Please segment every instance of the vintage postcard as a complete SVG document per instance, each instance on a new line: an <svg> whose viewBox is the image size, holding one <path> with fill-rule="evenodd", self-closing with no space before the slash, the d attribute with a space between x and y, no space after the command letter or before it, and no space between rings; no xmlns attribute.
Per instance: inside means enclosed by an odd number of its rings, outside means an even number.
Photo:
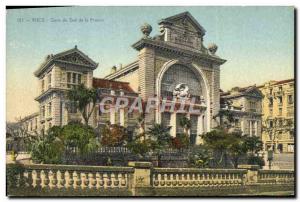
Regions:
<svg viewBox="0 0 300 202"><path fill-rule="evenodd" d="M6 7L6 13L6 175L7 197L28 197L32 196L47 197L85 196L110 197L171 196L175 197L202 196L247 196L295 197L295 115L294 36L295 8L279 6L251 7L205 7L201 6L179 7L127 7L67 6L63 7Z"/></svg>

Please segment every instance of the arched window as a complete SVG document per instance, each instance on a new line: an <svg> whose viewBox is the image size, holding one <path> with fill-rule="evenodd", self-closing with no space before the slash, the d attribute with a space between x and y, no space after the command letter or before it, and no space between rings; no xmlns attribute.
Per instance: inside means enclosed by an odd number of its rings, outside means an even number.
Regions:
<svg viewBox="0 0 300 202"><path fill-rule="evenodd" d="M187 85L189 90L189 93L194 96L198 96L202 95L202 86L200 80L197 76L197 73L190 68L183 65L177 64L175 64L170 67L164 74L161 83L161 96L166 97L171 96L173 95L173 91L177 85L182 83Z"/></svg>

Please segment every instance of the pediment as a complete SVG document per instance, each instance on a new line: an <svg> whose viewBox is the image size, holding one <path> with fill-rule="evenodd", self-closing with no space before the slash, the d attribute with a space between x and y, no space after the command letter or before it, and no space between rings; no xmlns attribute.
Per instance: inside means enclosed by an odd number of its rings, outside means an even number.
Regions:
<svg viewBox="0 0 300 202"><path fill-rule="evenodd" d="M162 20L162 22L166 22L171 23L176 26L181 27L187 30L200 33L200 35L204 35L206 31L205 30L197 21L189 12L183 12L185 13L180 13L180 14L169 17Z"/></svg>
<svg viewBox="0 0 300 202"><path fill-rule="evenodd" d="M62 61L74 64L81 65L89 66L93 67L97 65L95 62L94 62L89 58L80 52L75 50L75 51L61 55L56 56L55 59L55 60Z"/></svg>

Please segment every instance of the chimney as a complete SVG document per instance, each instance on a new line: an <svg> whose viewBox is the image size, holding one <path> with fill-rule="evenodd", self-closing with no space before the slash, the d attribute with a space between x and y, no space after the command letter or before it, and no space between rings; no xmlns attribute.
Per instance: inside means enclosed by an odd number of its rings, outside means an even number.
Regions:
<svg viewBox="0 0 300 202"><path fill-rule="evenodd" d="M111 69L111 73L115 73L117 71L117 67L115 66L114 65Z"/></svg>

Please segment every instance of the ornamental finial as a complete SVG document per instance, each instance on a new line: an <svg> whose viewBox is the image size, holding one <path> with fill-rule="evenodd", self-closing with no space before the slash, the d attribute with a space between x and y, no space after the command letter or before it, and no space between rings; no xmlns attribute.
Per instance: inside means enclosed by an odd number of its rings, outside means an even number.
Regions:
<svg viewBox="0 0 300 202"><path fill-rule="evenodd" d="M212 43L213 44L209 44L208 47L209 52L214 55L216 52L218 48L218 46L216 44Z"/></svg>
<svg viewBox="0 0 300 202"><path fill-rule="evenodd" d="M147 23L144 23L140 28L141 32L143 33L144 37L149 37L150 34L152 30L152 26Z"/></svg>

